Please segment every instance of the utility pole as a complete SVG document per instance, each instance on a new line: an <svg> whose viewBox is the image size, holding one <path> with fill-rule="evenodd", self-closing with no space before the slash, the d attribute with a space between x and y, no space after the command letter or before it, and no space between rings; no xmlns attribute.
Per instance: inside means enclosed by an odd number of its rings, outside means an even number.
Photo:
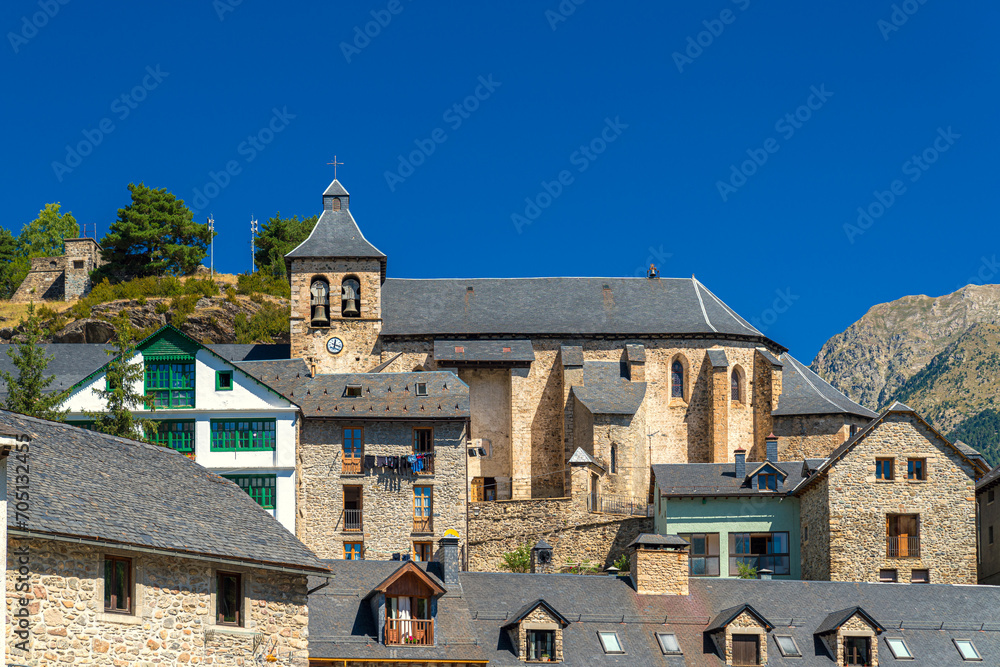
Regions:
<svg viewBox="0 0 1000 667"><path fill-rule="evenodd" d="M210 233L210 271L211 279L214 280L214 217L211 213L208 219L208 225Z"/></svg>
<svg viewBox="0 0 1000 667"><path fill-rule="evenodd" d="M256 272L255 257L255 240L258 230L258 221L251 215L251 250L252 268L252 272Z"/></svg>

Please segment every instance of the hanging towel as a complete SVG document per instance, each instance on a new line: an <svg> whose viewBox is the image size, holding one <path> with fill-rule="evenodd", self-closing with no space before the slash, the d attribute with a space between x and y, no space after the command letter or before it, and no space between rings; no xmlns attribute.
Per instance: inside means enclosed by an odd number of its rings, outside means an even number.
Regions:
<svg viewBox="0 0 1000 667"><path fill-rule="evenodd" d="M385 467L386 465L386 457L384 456L378 455L380 456L376 456L376 466L380 468Z"/></svg>
<svg viewBox="0 0 1000 667"><path fill-rule="evenodd" d="M374 468L376 463L376 457L373 455L365 455L363 462L364 469L369 470Z"/></svg>

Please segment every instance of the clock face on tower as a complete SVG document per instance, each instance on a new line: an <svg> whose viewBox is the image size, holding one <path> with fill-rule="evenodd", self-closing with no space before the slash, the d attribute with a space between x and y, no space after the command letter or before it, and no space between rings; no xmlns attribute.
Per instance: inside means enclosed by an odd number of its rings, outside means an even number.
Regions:
<svg viewBox="0 0 1000 667"><path fill-rule="evenodd" d="M343 342L340 338L336 337L332 337L327 341L326 346L328 352L333 355L339 354L343 348Z"/></svg>

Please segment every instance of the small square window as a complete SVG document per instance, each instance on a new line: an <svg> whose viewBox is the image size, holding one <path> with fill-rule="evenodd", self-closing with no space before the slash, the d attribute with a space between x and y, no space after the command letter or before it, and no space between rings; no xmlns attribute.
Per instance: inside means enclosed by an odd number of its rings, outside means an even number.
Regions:
<svg viewBox="0 0 1000 667"><path fill-rule="evenodd" d="M913 659L913 656L903 638L886 638L886 642L895 659Z"/></svg>
<svg viewBox="0 0 1000 667"><path fill-rule="evenodd" d="M778 647L779 651L783 657L801 657L801 653L793 637L786 635L775 635L775 641Z"/></svg>
<svg viewBox="0 0 1000 667"><path fill-rule="evenodd" d="M427 396L428 394L427 388L427 384L423 382L415 383L415 396Z"/></svg>
<svg viewBox="0 0 1000 667"><path fill-rule="evenodd" d="M878 480L889 481L893 479L893 459L889 458L884 459L876 459L876 479Z"/></svg>
<svg viewBox="0 0 1000 667"><path fill-rule="evenodd" d="M913 569L911 572L911 583L929 583L929 569Z"/></svg>
<svg viewBox="0 0 1000 667"><path fill-rule="evenodd" d="M84 261L82 260L74 260L73 264L73 268L77 270L85 268L84 267Z"/></svg>
<svg viewBox="0 0 1000 667"><path fill-rule="evenodd" d="M879 572L879 581L881 582L894 583L898 581L898 573L896 569L881 569Z"/></svg>
<svg viewBox="0 0 1000 667"><path fill-rule="evenodd" d="M216 376L216 391L229 391L233 389L233 375L232 371L217 371Z"/></svg>
<svg viewBox="0 0 1000 667"><path fill-rule="evenodd" d="M663 654L668 655L679 655L683 653L680 648L675 633L655 633L660 647Z"/></svg>
<svg viewBox="0 0 1000 667"><path fill-rule="evenodd" d="M988 503L993 503L995 499L995 488L990 488L988 492Z"/></svg>
<svg viewBox="0 0 1000 667"><path fill-rule="evenodd" d="M909 458L907 464L907 479L921 481L926 480L926 459L920 458Z"/></svg>
<svg viewBox="0 0 1000 667"><path fill-rule="evenodd" d="M982 658L972 641L967 639L954 639L953 641L963 660L968 661L981 661Z"/></svg>
<svg viewBox="0 0 1000 667"><path fill-rule="evenodd" d="M344 544L345 560L359 560L363 559L363 542L345 542Z"/></svg>
<svg viewBox="0 0 1000 667"><path fill-rule="evenodd" d="M218 572L217 577L217 590L216 600L217 624L222 625L241 626L242 586L242 575L235 573Z"/></svg>
<svg viewBox="0 0 1000 667"><path fill-rule="evenodd" d="M598 632L601 643L605 653L608 654L617 653L615 654L625 653L623 651L616 632L612 631L608 632Z"/></svg>
<svg viewBox="0 0 1000 667"><path fill-rule="evenodd" d="M344 393L344 397L362 397L362 389L361 385L347 385Z"/></svg>

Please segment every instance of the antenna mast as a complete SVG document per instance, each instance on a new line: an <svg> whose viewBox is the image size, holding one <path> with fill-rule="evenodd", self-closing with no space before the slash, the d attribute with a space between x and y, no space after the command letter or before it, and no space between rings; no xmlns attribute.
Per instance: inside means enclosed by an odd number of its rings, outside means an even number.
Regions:
<svg viewBox="0 0 1000 667"><path fill-rule="evenodd" d="M258 223L257 219L253 216L251 216L251 250L252 268L252 272L256 272L255 257L255 240L258 230Z"/></svg>
<svg viewBox="0 0 1000 667"><path fill-rule="evenodd" d="M208 221L207 220L210 233L210 269L211 279L214 280L214 235L215 237L214 228L214 215L210 214Z"/></svg>

